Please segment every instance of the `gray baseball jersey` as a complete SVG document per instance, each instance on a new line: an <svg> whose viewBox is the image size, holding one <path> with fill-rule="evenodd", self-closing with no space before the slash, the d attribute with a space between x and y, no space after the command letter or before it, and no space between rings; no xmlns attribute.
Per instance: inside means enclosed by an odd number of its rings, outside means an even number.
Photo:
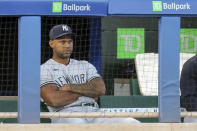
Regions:
<svg viewBox="0 0 197 131"><path fill-rule="evenodd" d="M41 67L41 88L43 85L50 84L56 84L58 88L66 84L79 84L88 82L93 79L100 76L94 66L86 61L80 61L72 59L70 59L70 61L68 65L66 65L58 63L52 59L51 59L44 63ZM80 97L74 102L70 104L63 107L59 107L57 108L48 106L49 111L54 112L58 111L59 112L100 112L98 105L94 99L89 97L81 96L83 97ZM140 122L132 118L54 118L53 120L52 118L52 123L74 123L78 124L87 123L138 123ZM96 106L90 107L92 106L82 106L82 103L92 103Z"/></svg>
<svg viewBox="0 0 197 131"><path fill-rule="evenodd" d="M47 84L56 84L58 88L66 84L80 84L88 82L91 80L100 76L97 72L97 71L93 65L86 61L80 61L72 59L71 58L68 65L61 64L57 62L52 59L49 59L48 61L41 65L41 80L40 78L41 87ZM79 105L84 102L85 103L95 103L95 100L89 97L87 97L83 96L85 97L80 97L79 99L72 103L64 107L59 108L61 107L56 108L54 107L48 106L49 111L57 111L62 109L63 108L72 106L77 105Z"/></svg>

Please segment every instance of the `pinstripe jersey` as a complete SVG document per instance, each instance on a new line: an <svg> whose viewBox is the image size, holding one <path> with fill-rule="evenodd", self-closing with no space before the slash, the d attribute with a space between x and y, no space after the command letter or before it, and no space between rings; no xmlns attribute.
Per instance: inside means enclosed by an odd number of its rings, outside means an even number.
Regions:
<svg viewBox="0 0 197 131"><path fill-rule="evenodd" d="M63 86L66 84L79 84L86 83L93 79L94 78L100 77L100 76L97 72L96 68L93 65L86 61L80 61L72 59L71 58L68 65L66 65L59 63L52 59L50 59L41 65L41 76L40 81L41 87L47 84L56 84L58 88L59 87ZM56 109L56 108L48 106L49 110L51 111L55 111ZM87 100L88 102L88 98L87 96L84 100L86 101ZM90 98L91 100L93 99L91 98ZM75 103L74 101L73 103Z"/></svg>

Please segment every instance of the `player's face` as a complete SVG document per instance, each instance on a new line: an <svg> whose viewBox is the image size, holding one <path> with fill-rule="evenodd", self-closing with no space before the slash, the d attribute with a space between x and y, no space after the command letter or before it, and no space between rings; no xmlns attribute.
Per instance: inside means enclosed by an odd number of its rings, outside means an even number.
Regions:
<svg viewBox="0 0 197 131"><path fill-rule="evenodd" d="M54 55L59 58L62 59L70 58L71 55L73 50L73 41L71 35L66 35L64 36L63 36L57 39L53 40L49 42L50 45L53 50Z"/></svg>

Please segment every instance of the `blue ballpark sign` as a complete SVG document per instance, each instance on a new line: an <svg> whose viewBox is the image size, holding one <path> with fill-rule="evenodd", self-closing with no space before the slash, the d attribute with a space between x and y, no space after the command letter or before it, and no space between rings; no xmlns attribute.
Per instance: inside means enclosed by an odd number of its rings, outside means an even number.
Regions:
<svg viewBox="0 0 197 131"><path fill-rule="evenodd" d="M117 14L117 15L121 14L130 15L156 15L154 14L163 15L197 15L197 1L195 0L122 0L121 2L118 0L109 0L109 4L108 13L113 15Z"/></svg>
<svg viewBox="0 0 197 131"><path fill-rule="evenodd" d="M108 9L107 11L108 4L106 0L0 0L0 15L87 15L106 16Z"/></svg>
<svg viewBox="0 0 197 131"><path fill-rule="evenodd" d="M79 15L98 16L117 15L171 15L197 15L197 0L120 0L65 0L0 0L0 15Z"/></svg>

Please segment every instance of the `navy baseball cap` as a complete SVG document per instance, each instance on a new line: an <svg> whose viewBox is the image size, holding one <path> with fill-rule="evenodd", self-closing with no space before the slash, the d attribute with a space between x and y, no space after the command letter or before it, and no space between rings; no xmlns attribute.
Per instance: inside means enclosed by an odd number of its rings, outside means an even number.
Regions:
<svg viewBox="0 0 197 131"><path fill-rule="evenodd" d="M72 33L72 29L67 25L61 24L59 25L53 26L50 31L49 34L50 41L51 40L53 40L58 38L64 35L70 34L70 35L74 34Z"/></svg>

